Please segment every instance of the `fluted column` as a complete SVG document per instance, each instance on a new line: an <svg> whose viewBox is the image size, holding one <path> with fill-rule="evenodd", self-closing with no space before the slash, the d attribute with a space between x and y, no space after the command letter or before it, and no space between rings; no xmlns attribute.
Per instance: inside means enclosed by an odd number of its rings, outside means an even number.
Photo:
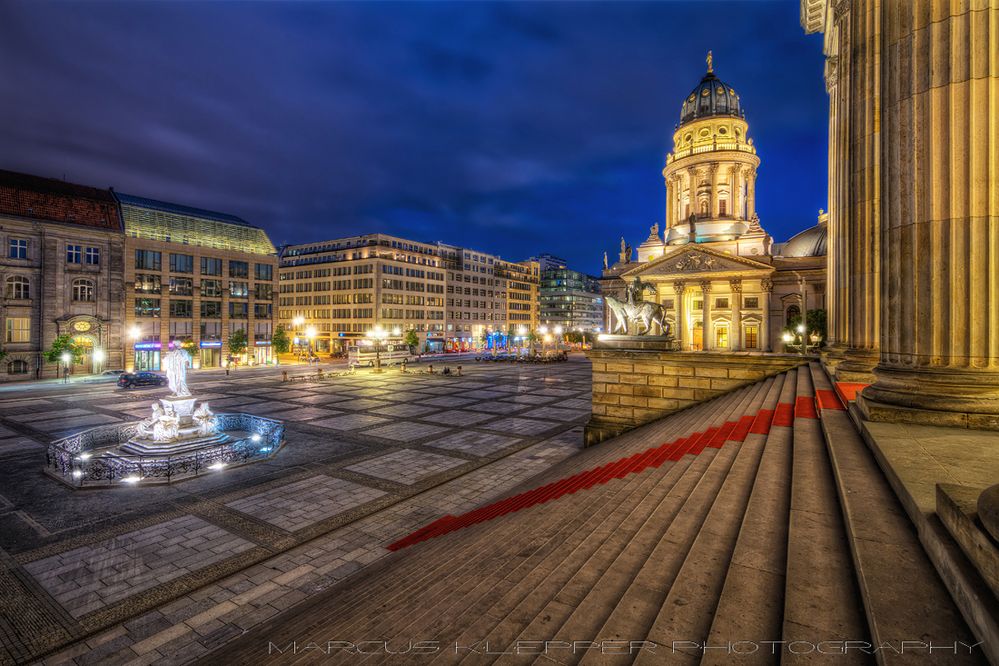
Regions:
<svg viewBox="0 0 999 666"><path fill-rule="evenodd" d="M671 227L675 224L674 216L675 202L675 191L674 178L672 175L665 180L666 192L666 202L665 225L668 230Z"/></svg>
<svg viewBox="0 0 999 666"><path fill-rule="evenodd" d="M928 422L999 429L999 156L999 115L995 106L999 93L999 22L995 11L970 9L973 4L914 0L885 14L884 43L886 51L883 126L885 147L882 222L881 349L875 384L864 391L862 407L870 418L889 420L904 417ZM897 406L923 411L921 415L892 409Z"/></svg>
<svg viewBox="0 0 999 666"><path fill-rule="evenodd" d="M719 183L720 169L718 163L712 163L709 168L711 188L709 203L709 211L712 218L717 218L719 215Z"/></svg>
<svg viewBox="0 0 999 666"><path fill-rule="evenodd" d="M742 283L742 279L730 279L731 297L732 329L730 333L730 348L734 351L743 349L741 317Z"/></svg>
<svg viewBox="0 0 999 666"><path fill-rule="evenodd" d="M687 340L686 323L684 317L684 298L685 282L681 280L673 281L673 287L675 295L675 315L676 329L674 336L679 342L681 350L686 350Z"/></svg>
<svg viewBox="0 0 999 666"><path fill-rule="evenodd" d="M702 350L707 351L713 348L711 333L711 304L710 300L711 284L710 280L701 280L700 285L702 296Z"/></svg>
<svg viewBox="0 0 999 666"><path fill-rule="evenodd" d="M763 298L762 307L763 315L761 323L760 339L761 351L772 351L773 347L771 343L770 330L770 318L771 298L773 290L773 282L771 278L763 278L761 282L762 300Z"/></svg>

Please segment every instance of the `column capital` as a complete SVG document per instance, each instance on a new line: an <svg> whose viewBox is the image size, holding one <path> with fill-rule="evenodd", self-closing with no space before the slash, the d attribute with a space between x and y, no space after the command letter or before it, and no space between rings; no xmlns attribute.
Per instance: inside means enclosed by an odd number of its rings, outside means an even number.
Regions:
<svg viewBox="0 0 999 666"><path fill-rule="evenodd" d="M703 293L710 293L711 289L711 280L702 280L698 283Z"/></svg>
<svg viewBox="0 0 999 666"><path fill-rule="evenodd" d="M686 283L682 280L675 280L672 284L674 292L678 295L682 294L685 289Z"/></svg>
<svg viewBox="0 0 999 666"><path fill-rule="evenodd" d="M761 280L761 287L764 292L771 293L773 290L773 279L768 277Z"/></svg>
<svg viewBox="0 0 999 666"><path fill-rule="evenodd" d="M730 279L730 286L731 290L735 293L742 293L742 279Z"/></svg>

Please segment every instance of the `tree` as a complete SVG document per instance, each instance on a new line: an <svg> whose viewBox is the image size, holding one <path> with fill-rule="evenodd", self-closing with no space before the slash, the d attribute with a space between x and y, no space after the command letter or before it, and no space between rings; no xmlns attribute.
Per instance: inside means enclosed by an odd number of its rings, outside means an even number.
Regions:
<svg viewBox="0 0 999 666"><path fill-rule="evenodd" d="M228 341L229 352L234 356L239 356L246 352L247 348L247 335L244 329L237 329L230 334Z"/></svg>
<svg viewBox="0 0 999 666"><path fill-rule="evenodd" d="M64 334L56 337L53 341L50 349L44 352L44 356L47 362L52 363L58 363L62 362L62 357L64 353L70 353L73 363L78 363L82 362L84 354L84 348L77 344L70 335Z"/></svg>
<svg viewBox="0 0 999 666"><path fill-rule="evenodd" d="M197 347L196 343L191 339L186 339L180 342L180 348L186 351L193 357L196 353Z"/></svg>
<svg viewBox="0 0 999 666"><path fill-rule="evenodd" d="M825 309L812 309L807 311L805 318L806 334L810 335L817 332L824 343L826 337L827 319L827 314ZM799 315L791 318L784 330L794 335L798 334L797 328L801 321L801 316Z"/></svg>
<svg viewBox="0 0 999 666"><path fill-rule="evenodd" d="M272 336L271 341L272 347L277 354L285 354L289 352L291 348L291 340L284 328L283 325L278 325Z"/></svg>
<svg viewBox="0 0 999 666"><path fill-rule="evenodd" d="M419 337L415 330L411 329L406 331L404 338L404 342L409 348L412 354L416 348L419 344Z"/></svg>

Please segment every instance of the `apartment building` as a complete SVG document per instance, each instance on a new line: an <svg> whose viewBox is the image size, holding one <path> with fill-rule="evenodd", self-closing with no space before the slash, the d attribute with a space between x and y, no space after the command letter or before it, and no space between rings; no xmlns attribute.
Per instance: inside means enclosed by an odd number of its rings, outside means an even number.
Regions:
<svg viewBox="0 0 999 666"><path fill-rule="evenodd" d="M43 354L58 336L70 335L83 354L69 363L72 373L89 373L122 367L122 314L123 292L122 270L124 245L120 212L111 191L9 171L0 171L0 283L3 287L1 312L4 357L0 363L0 382L57 376L66 369L59 363L46 363Z"/></svg>
<svg viewBox="0 0 999 666"><path fill-rule="evenodd" d="M604 306L597 278L580 272L563 267L550 267L541 273L540 293L541 321L549 325L561 325L566 331L601 332L604 328Z"/></svg>
<svg viewBox="0 0 999 666"><path fill-rule="evenodd" d="M516 335L521 327L531 331L538 327L540 320L539 285L540 277L540 266L537 260L533 259L521 262L513 262L501 261L497 263L496 276L507 280L507 298L506 305L507 332Z"/></svg>
<svg viewBox="0 0 999 666"><path fill-rule="evenodd" d="M497 256L438 242L438 250L447 271L447 325L444 346L445 351L464 351L479 348L485 344L488 338L503 334L507 329L507 300L508 278L501 272L497 275L498 266L503 262Z"/></svg>
<svg viewBox="0 0 999 666"><path fill-rule="evenodd" d="M320 353L339 352L362 339L370 329L380 326L401 338L408 329L418 333L421 348L440 351L443 347L445 327L445 274L436 244L416 242L384 234L369 234L360 236L289 246L282 249L278 279L278 320L299 343Z"/></svg>
<svg viewBox="0 0 999 666"><path fill-rule="evenodd" d="M231 361L247 365L272 362L271 339L274 328L274 302L277 280L278 253L264 230L253 226L237 216L123 194L116 194L124 222L125 240L125 299L124 322L127 335L126 370L160 370L160 355L176 344L191 347L194 367L220 367ZM244 354L233 354L228 341L237 330L246 334L247 348Z"/></svg>

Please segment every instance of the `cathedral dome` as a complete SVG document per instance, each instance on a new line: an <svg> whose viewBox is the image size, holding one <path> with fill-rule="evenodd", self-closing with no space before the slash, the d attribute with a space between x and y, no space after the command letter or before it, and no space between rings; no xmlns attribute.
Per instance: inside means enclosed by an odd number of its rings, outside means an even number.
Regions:
<svg viewBox="0 0 999 666"><path fill-rule="evenodd" d="M681 124L687 123L694 120L716 116L726 116L742 118L744 114L740 104L739 97L733 88L723 82L709 69L698 85L691 92L684 101L681 112Z"/></svg>
<svg viewBox="0 0 999 666"><path fill-rule="evenodd" d="M810 257L827 256L827 223L821 222L797 234L783 244L779 251L780 255L786 257Z"/></svg>

